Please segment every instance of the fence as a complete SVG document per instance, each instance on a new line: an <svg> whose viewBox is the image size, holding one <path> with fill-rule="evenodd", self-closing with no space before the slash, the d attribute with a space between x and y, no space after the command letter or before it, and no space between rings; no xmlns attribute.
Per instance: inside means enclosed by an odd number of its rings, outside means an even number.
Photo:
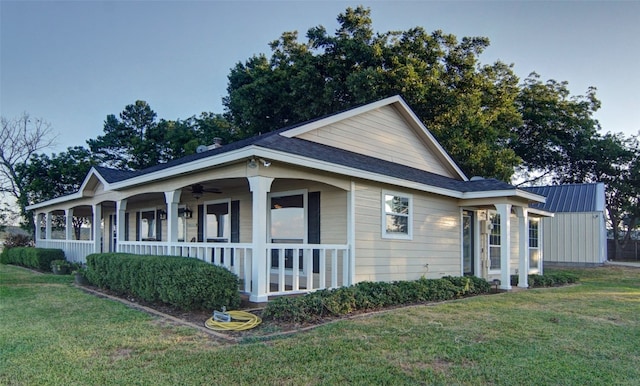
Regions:
<svg viewBox="0 0 640 386"><path fill-rule="evenodd" d="M618 249L618 255L616 255L615 246L615 240L609 239L607 241L607 250L609 259L618 261L623 260L631 260L636 261L640 260L640 240L630 240L627 244L624 249Z"/></svg>

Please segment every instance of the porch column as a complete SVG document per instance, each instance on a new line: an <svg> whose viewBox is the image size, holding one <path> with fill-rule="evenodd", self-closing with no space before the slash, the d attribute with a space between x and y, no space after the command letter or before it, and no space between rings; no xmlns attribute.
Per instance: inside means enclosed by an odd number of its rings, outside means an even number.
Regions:
<svg viewBox="0 0 640 386"><path fill-rule="evenodd" d="M500 217L500 239L501 243L500 247L501 275L501 283L500 288L504 290L511 290L510 277L510 239L511 231L510 222L511 204L495 204L496 210Z"/></svg>
<svg viewBox="0 0 640 386"><path fill-rule="evenodd" d="M41 213L36 212L34 215L35 231L35 240L36 244L41 238L42 237L41 232Z"/></svg>
<svg viewBox="0 0 640 386"><path fill-rule="evenodd" d="M253 246L252 259L252 281L250 301L255 302L266 302L268 299L267 290L268 282L267 278L268 272L266 239L267 231L267 194L270 190L271 185L274 179L270 177L256 176L247 177L252 195L252 242Z"/></svg>
<svg viewBox="0 0 640 386"><path fill-rule="evenodd" d="M121 252L120 243L121 241L125 241L125 215L127 204L127 199L126 199L116 201L116 221L117 225L116 244L116 251Z"/></svg>
<svg viewBox="0 0 640 386"><path fill-rule="evenodd" d="M94 253L98 253L102 252L101 247L102 232L101 228L102 208L102 204L100 203L98 204L93 204L92 207L93 216L92 221L92 231L93 249Z"/></svg>
<svg viewBox="0 0 640 386"><path fill-rule="evenodd" d="M66 209L65 212L65 239L68 240L73 240L73 209Z"/></svg>
<svg viewBox="0 0 640 386"><path fill-rule="evenodd" d="M529 255L529 245L528 222L528 212L526 208L522 207L515 207L516 214L519 220L519 274L518 287L523 288L528 288Z"/></svg>
<svg viewBox="0 0 640 386"><path fill-rule="evenodd" d="M351 180L351 186L350 190L347 194L348 199L347 208L348 206L347 217L347 230L348 234L347 238L349 246L349 281L345 285L351 285L355 284L355 211L356 189L355 182Z"/></svg>
<svg viewBox="0 0 640 386"><path fill-rule="evenodd" d="M52 239L52 214L50 211L45 213L46 219L45 238L48 240Z"/></svg>
<svg viewBox="0 0 640 386"><path fill-rule="evenodd" d="M169 243L177 242L178 238L178 203L179 205L182 189L177 190L164 192L167 209L167 239Z"/></svg>

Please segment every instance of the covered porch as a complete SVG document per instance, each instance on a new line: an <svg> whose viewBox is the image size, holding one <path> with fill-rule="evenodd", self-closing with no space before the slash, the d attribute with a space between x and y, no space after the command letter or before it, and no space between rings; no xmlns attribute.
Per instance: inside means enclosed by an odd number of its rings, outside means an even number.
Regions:
<svg viewBox="0 0 640 386"><path fill-rule="evenodd" d="M249 294L251 302L265 302L271 296L304 293L321 289L345 286L354 283L354 265L348 228L353 227L353 217L349 209L351 192L317 181L256 176L241 178L227 178L215 180L198 180L175 189L153 192L148 189L114 195L62 202L56 205L36 209L36 247L63 249L69 261L85 263L87 254L104 252L120 252L150 255L169 255L196 258L228 269L240 277L240 291ZM342 214L336 217L333 208Z"/></svg>

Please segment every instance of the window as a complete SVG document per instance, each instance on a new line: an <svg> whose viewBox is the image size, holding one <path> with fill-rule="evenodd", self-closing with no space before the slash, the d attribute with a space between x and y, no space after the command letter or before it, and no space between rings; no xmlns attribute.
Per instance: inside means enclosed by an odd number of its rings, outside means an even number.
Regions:
<svg viewBox="0 0 640 386"><path fill-rule="evenodd" d="M500 218L499 214L495 213L490 213L489 251L490 266L489 267L490 270L501 270L501 231Z"/></svg>
<svg viewBox="0 0 640 386"><path fill-rule="evenodd" d="M271 243L282 244L303 244L307 242L307 215L306 210L307 194L305 190L298 192L290 192L274 194L270 195L270 225L269 230ZM293 267L294 249L284 249L285 268L292 269ZM274 249L272 252L272 260L271 267L275 268L279 267L279 251ZM301 250L298 257L298 266L300 270L304 270L302 252Z"/></svg>
<svg viewBox="0 0 640 386"><path fill-rule="evenodd" d="M541 220L537 219L529 219L529 227L528 231L529 235L529 270L539 270L540 258L539 233L539 221Z"/></svg>
<svg viewBox="0 0 640 386"><path fill-rule="evenodd" d="M186 224L185 211L185 207L180 207L178 208L177 229L177 239L182 242L185 241L186 237Z"/></svg>
<svg viewBox="0 0 640 386"><path fill-rule="evenodd" d="M211 242L228 242L230 237L230 214L229 201L222 202L210 202L205 204L205 231L206 241Z"/></svg>
<svg viewBox="0 0 640 386"><path fill-rule="evenodd" d="M412 239L412 197L409 195L390 192L383 192L382 215L382 238Z"/></svg>
<svg viewBox="0 0 640 386"><path fill-rule="evenodd" d="M139 227L140 236L142 241L156 241L156 230L155 211L156 210L152 209L139 212L140 219L139 220Z"/></svg>

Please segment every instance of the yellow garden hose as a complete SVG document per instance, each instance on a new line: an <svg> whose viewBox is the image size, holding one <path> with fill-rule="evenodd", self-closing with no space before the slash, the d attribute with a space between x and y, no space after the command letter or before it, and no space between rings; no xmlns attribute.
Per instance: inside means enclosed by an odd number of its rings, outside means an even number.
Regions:
<svg viewBox="0 0 640 386"><path fill-rule="evenodd" d="M254 314L243 311L227 311L226 313L231 317L231 321L226 322L224 321L217 321L212 317L205 321L205 327L215 331L241 331L251 329L257 326L262 322L261 318Z"/></svg>

